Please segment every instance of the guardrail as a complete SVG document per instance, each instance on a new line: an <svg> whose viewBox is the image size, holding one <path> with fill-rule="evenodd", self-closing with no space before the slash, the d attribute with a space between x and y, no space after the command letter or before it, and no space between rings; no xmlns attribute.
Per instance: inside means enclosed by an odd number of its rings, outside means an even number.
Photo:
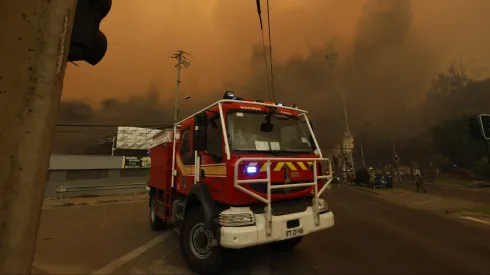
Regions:
<svg viewBox="0 0 490 275"><path fill-rule="evenodd" d="M106 191L126 189L135 189L140 188L147 192L146 188L147 184L145 183L130 183L126 184L103 185L83 186L70 186L68 187L60 185L56 187L57 198L62 199L64 193L85 192L91 192Z"/></svg>

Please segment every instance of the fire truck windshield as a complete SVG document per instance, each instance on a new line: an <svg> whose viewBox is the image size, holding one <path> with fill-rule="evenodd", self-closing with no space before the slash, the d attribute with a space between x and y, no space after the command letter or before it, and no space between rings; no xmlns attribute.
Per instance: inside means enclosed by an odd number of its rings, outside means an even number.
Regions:
<svg viewBox="0 0 490 275"><path fill-rule="evenodd" d="M231 150L252 152L263 151L282 153L309 153L313 152L308 133L304 123L300 118L278 114L268 114L260 112L247 111L245 112L232 112L228 113L228 131L230 146ZM270 120L271 127L264 132L263 124L269 121L268 116Z"/></svg>

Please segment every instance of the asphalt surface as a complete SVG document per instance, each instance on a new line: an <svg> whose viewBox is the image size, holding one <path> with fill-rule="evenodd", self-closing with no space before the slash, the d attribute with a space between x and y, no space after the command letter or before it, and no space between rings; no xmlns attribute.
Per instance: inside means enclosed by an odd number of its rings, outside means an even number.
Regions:
<svg viewBox="0 0 490 275"><path fill-rule="evenodd" d="M264 246L230 252L226 274L233 274L401 274L490 274L490 226L410 208L391 203L372 194L343 186L332 188L327 195L330 206L336 216L336 224L334 228L305 237L293 253L274 253ZM140 201L128 203L117 203L104 205L68 207L44 210L40 230L35 266L35 273L65 274L98 273L129 274L189 274L180 255L176 237L172 230L161 233L152 232L149 228L146 202Z"/></svg>
<svg viewBox="0 0 490 275"><path fill-rule="evenodd" d="M448 197L476 202L486 204L490 204L490 188L479 188L457 187L448 187L437 185L425 184L424 186L428 193ZM406 188L412 190L416 190L415 184L411 183L397 183L397 187Z"/></svg>

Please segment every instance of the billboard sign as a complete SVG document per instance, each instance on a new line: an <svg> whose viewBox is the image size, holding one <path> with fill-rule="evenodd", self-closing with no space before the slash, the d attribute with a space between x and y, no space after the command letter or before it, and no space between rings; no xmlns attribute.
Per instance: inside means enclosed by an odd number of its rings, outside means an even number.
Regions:
<svg viewBox="0 0 490 275"><path fill-rule="evenodd" d="M118 149L146 150L150 149L153 141L153 137L163 130L155 129L144 128L134 127L118 127L116 139L116 144L115 148Z"/></svg>
<svg viewBox="0 0 490 275"><path fill-rule="evenodd" d="M150 168L151 164L151 158L149 157L142 157L131 156L127 157L124 157L124 168Z"/></svg>
<svg viewBox="0 0 490 275"><path fill-rule="evenodd" d="M173 134L173 129L168 128L170 129L165 129L153 137L153 138L150 144L150 148L152 148L161 144L166 143L172 142ZM178 140L178 133L177 135L176 134Z"/></svg>

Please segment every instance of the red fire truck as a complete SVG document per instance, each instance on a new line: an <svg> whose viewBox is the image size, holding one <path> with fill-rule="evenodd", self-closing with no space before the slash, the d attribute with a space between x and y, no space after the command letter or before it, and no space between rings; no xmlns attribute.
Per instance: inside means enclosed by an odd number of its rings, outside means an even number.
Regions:
<svg viewBox="0 0 490 275"><path fill-rule="evenodd" d="M156 230L163 229L167 223L172 223L175 231L179 232L181 252L189 268L197 274L217 274L223 265L224 249L238 249L267 243L283 251L292 249L299 244L304 235L332 227L334 223L334 216L321 196L332 179L332 166L329 159L323 158L305 111L277 103L243 99L228 90L222 99L174 125L173 129L168 129L155 139L150 151L151 163L150 176L148 184L151 229Z"/></svg>

